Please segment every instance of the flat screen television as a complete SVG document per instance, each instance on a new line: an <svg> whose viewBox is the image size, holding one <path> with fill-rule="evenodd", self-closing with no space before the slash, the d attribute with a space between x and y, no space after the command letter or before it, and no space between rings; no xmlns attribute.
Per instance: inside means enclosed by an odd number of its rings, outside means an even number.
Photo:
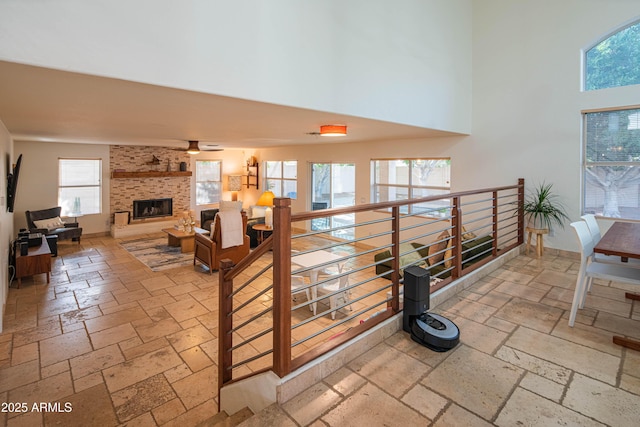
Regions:
<svg viewBox="0 0 640 427"><path fill-rule="evenodd" d="M16 163L13 168L13 171L8 173L7 178L7 212L13 212L16 194L21 162L22 158L22 154L20 154L18 158Z"/></svg>

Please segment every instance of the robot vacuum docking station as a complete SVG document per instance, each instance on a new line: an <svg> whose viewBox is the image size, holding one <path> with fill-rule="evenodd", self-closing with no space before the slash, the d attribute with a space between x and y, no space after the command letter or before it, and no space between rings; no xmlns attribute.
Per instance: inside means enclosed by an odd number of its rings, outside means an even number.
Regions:
<svg viewBox="0 0 640 427"><path fill-rule="evenodd" d="M440 315L428 313L430 305L430 271L417 266L410 266L404 270L404 297L403 320L403 330L409 333L413 340L426 347L438 352L448 351L456 346L459 342L460 333L458 327L450 320Z"/></svg>

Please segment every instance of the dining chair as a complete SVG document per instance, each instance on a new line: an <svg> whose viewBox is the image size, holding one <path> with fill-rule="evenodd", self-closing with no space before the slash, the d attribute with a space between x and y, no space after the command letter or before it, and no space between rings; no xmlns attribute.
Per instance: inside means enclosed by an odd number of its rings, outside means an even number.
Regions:
<svg viewBox="0 0 640 427"><path fill-rule="evenodd" d="M597 221L595 215L591 214L586 214L581 216L581 217L586 223L588 227L590 233L592 237L593 244L595 247L601 238L601 234L599 226Z"/></svg>
<svg viewBox="0 0 640 427"><path fill-rule="evenodd" d="M309 286L305 282L303 276L295 275L291 275L291 293L294 301L296 301L296 295L302 293L306 294L307 301L311 301L310 293L309 290ZM312 304L309 304L309 310L313 312Z"/></svg>
<svg viewBox="0 0 640 427"><path fill-rule="evenodd" d="M615 264L620 264L631 267L640 268L640 260L631 258L626 263L621 261L620 257L611 255L607 255L599 253L594 253L593 256L594 261L599 262ZM580 217L586 222L592 238L594 248L601 239L601 232L597 221L595 215L591 214L586 214Z"/></svg>
<svg viewBox="0 0 640 427"><path fill-rule="evenodd" d="M594 246L592 235L585 221L578 221L570 224L575 231L579 242L581 259L575 287L569 319L569 326L573 327L577 313L578 308L583 308L586 299L586 295L591 285L593 278L636 285L640 285L640 269L626 266L621 263L615 264L596 262L593 261L593 250Z"/></svg>
<svg viewBox="0 0 640 427"><path fill-rule="evenodd" d="M336 313L338 305L338 299L341 298L344 300L344 304L349 306L349 310L352 310L350 295L350 290L346 289L349 283L349 275L352 270L345 267L340 274L335 274L336 278L324 281L316 286L317 296L324 295L329 298L332 319L335 320ZM314 309L314 316L316 313Z"/></svg>

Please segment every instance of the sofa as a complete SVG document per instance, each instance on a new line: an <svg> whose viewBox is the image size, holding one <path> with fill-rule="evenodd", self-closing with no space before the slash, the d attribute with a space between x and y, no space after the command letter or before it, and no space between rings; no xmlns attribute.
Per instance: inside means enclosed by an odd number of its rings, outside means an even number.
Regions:
<svg viewBox="0 0 640 427"><path fill-rule="evenodd" d="M433 263L434 265L430 267L429 262L432 258L429 253L429 249L431 245L425 245L421 243L414 242L401 244L400 253L405 255L401 256L400 265L401 274L404 267L410 265L417 265L429 270L431 277L435 276L442 279L449 277L451 275L451 271L442 272L447 269L443 262L438 261ZM481 237L477 237L463 241L462 245L463 259L463 269L482 259L491 255L491 251L493 240L491 235ZM391 259L376 265L376 274L381 275L391 270ZM387 250L374 255L375 263L391 257L391 250ZM381 276L387 279L391 280L391 273Z"/></svg>
<svg viewBox="0 0 640 427"><path fill-rule="evenodd" d="M265 224L264 208L251 206L247 212L247 220L246 233L249 237L250 241L250 247L254 248L259 245L257 231L253 230L253 225L258 224ZM209 209L200 211L200 227L210 231L214 219L219 210L220 209Z"/></svg>

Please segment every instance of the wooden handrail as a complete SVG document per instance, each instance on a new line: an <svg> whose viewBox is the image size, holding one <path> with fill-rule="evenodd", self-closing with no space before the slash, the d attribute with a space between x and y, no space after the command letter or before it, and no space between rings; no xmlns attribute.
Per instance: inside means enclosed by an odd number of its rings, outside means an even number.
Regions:
<svg viewBox="0 0 640 427"><path fill-rule="evenodd" d="M273 297L272 301L273 323L273 356L271 370L282 377L339 345L353 338L400 311L400 286L402 282L400 275L400 246L402 241L401 234L409 232L414 226L412 221L403 229L402 220L416 215L420 226L435 224L442 220L428 220L421 222L423 214L403 214L400 209L404 206L451 199L451 215L446 218L451 223L446 228L450 233L453 255L450 261L454 264L446 270L451 272L451 276L432 288L432 292L484 265L507 251L524 243L524 216L521 208L524 202L524 179L519 179L517 185L495 187L400 201L360 205L342 208L336 208L292 214L290 198L274 198L274 229L272 234L235 266L228 260L221 261L219 277L219 329L219 387L234 381L230 367L233 366L232 339L233 322L233 311L234 279L269 251L273 250ZM392 245L385 244L391 252L390 289L391 297L386 311L326 342L292 359L291 272L292 224L330 216L390 210L388 221L391 231L387 231ZM486 211L490 214L469 221L482 221L479 230L490 225L491 245L491 256L480 259L463 268L463 252L462 243L464 206L462 198L488 193L492 195L466 204L482 203L478 209L470 208L471 215ZM517 202L512 202L517 210L517 220L505 221L504 216L500 224L517 227L517 237L504 237L512 231L501 234L504 243L498 248L500 207L498 201L500 191L517 190L508 197L517 196ZM367 222L353 225L358 226Z"/></svg>
<svg viewBox="0 0 640 427"><path fill-rule="evenodd" d="M497 191L501 191L513 189L517 189L520 185L494 187L477 190L472 190L433 196L429 196L421 198L415 198L399 201L385 202L364 204L340 208L331 208L292 214L291 219L292 222L304 221L318 218L322 218L336 215L365 212L369 211L389 209L397 206L401 206L411 204L417 204L429 202L438 201L444 198L461 197ZM522 188L524 188L524 179L522 179Z"/></svg>

